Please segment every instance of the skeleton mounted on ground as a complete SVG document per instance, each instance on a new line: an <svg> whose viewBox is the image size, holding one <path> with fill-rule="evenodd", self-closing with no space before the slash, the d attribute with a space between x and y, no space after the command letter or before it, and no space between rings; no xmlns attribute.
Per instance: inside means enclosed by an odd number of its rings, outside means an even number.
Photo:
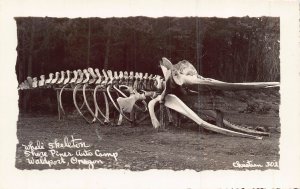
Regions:
<svg viewBox="0 0 300 189"><path fill-rule="evenodd" d="M109 100L120 114L118 124L120 124L124 118L131 122L135 122L131 115L129 118L125 113L131 113L134 109L138 109L142 111L148 111L154 128L159 128L161 124L158 120L155 113L155 105L159 103L189 118L206 129L219 133L232 136L245 137L257 139L262 139L261 135L269 135L269 133L253 130L235 125L226 120L222 120L226 129L209 123L200 118L197 114L181 101L174 93L184 93L189 92L189 87L197 85L201 87L206 87L214 89L229 90L255 89L273 87L279 87L279 82L264 82L242 83L229 83L203 77L199 75L193 65L187 61L181 61L177 64L173 65L167 58L163 58L160 64L164 77L147 73L133 72L119 72L108 70L102 70L102 75L99 70L90 68L82 70L64 71L49 74L49 78L46 80L44 75L40 75L40 81L36 78L27 77L27 79L19 85L19 90L48 87L52 87L59 91L58 96L59 109L65 114L62 101L62 94L64 90L71 90L73 93L73 101L76 108L79 113L87 122L92 123L96 121L102 124L110 122L109 113ZM105 112L102 111L98 103L97 94L102 93L105 104ZM77 98L78 91L82 91L84 101L80 107ZM207 110L204 114L215 119L218 117L216 112ZM84 105L92 117L92 119L88 119L82 112ZM87 90L93 93L92 106L91 106L86 93ZM114 100L112 93L118 94L118 98ZM142 101L142 107L136 103ZM147 105L148 98L150 100Z"/></svg>

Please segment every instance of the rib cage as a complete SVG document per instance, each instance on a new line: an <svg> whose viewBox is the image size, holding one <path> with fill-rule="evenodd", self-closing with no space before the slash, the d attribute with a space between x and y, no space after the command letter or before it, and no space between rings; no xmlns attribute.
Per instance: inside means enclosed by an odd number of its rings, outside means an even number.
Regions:
<svg viewBox="0 0 300 189"><path fill-rule="evenodd" d="M135 121L125 115L125 112L130 113L126 107L122 108L116 103L111 94L112 93L117 93L122 96L118 99L120 104L122 98L129 98L123 93L126 92L132 94L139 95L138 99L134 99L134 102L147 97L145 96L153 96L160 93L163 80L161 76L138 72L118 71L105 70L103 69L100 74L99 69L88 68L83 70L78 69L71 72L69 70L58 72L50 73L47 79L45 79L45 75L41 75L39 81L36 76L33 78L29 77L19 85L18 90L24 90L48 88L52 88L59 91L58 104L63 115L66 115L62 101L62 91L69 90L73 91L73 102L78 113L89 123L97 121L102 124L110 122L109 113L110 115L109 104L108 106L109 100L113 104L115 108L120 114L119 122L116 124L121 124L123 117L131 122ZM78 91L82 91L85 106L94 119L91 120L86 117L82 111L82 106L79 106L77 97ZM97 102L96 93L101 92L105 101L105 112L102 112ZM87 99L86 91L93 89L93 105L90 105ZM147 109L147 103L143 100L144 107L139 107L133 104L137 110L146 111ZM91 107L95 107L93 111Z"/></svg>

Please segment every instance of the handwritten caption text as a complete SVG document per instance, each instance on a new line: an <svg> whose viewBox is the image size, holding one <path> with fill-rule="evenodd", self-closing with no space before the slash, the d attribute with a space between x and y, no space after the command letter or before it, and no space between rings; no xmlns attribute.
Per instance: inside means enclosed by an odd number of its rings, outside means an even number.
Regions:
<svg viewBox="0 0 300 189"><path fill-rule="evenodd" d="M79 138L75 138L72 134L70 137L66 136L61 140L55 139L51 142L45 143L37 139L35 142L29 141L29 144L22 144L23 149L25 158L27 163L31 165L48 165L49 167L53 167L59 165L64 165L68 166L73 165L87 165L89 169L94 169L95 165L100 165L105 163L105 160L118 161L118 152L104 152L99 149L94 149L88 144Z"/></svg>

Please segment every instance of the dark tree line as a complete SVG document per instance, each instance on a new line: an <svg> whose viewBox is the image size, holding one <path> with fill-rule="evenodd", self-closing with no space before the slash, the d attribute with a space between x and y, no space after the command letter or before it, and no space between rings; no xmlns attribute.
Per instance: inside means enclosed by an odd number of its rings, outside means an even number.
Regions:
<svg viewBox="0 0 300 189"><path fill-rule="evenodd" d="M231 82L256 81L279 81L280 77L279 62L279 39L280 35L279 18L265 17L252 18L246 17L238 18L234 17L225 19L221 18L209 18L187 17L182 18L172 17L151 18L143 17L113 18L78 18L74 19L62 18L56 18L16 17L18 41L17 50L18 54L16 68L17 77L19 82L23 81L29 75L33 77L43 74L47 76L51 72L66 70L83 69L88 67L103 68L114 70L129 70L162 74L157 63L163 57L167 57L176 63L184 58L194 64L200 74L204 76Z"/></svg>

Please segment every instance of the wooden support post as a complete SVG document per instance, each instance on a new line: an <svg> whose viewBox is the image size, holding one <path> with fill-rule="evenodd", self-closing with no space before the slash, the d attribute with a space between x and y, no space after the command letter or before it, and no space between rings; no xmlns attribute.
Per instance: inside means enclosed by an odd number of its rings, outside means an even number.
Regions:
<svg viewBox="0 0 300 189"><path fill-rule="evenodd" d="M163 103L160 103L160 121L161 129L164 130L165 128L165 108Z"/></svg>
<svg viewBox="0 0 300 189"><path fill-rule="evenodd" d="M123 118L122 114L119 114L119 117L117 122L117 126L120 126L122 123Z"/></svg>
<svg viewBox="0 0 300 189"><path fill-rule="evenodd" d="M131 127L135 127L136 126L135 113L135 108L133 107L132 111L130 113L130 119L132 120L131 125Z"/></svg>
<svg viewBox="0 0 300 189"><path fill-rule="evenodd" d="M220 127L224 127L223 120L223 115L224 117L223 112L219 111L221 110L216 109L216 125Z"/></svg>
<svg viewBox="0 0 300 189"><path fill-rule="evenodd" d="M61 111L59 99L59 90L56 90L57 103L58 111L58 119L61 120Z"/></svg>
<svg viewBox="0 0 300 189"><path fill-rule="evenodd" d="M168 125L172 125L174 121L173 122L173 118L171 110L168 108L166 108L166 112L168 117Z"/></svg>
<svg viewBox="0 0 300 189"><path fill-rule="evenodd" d="M177 127L181 127L181 118L182 118L180 113L176 112L176 122L175 126Z"/></svg>

